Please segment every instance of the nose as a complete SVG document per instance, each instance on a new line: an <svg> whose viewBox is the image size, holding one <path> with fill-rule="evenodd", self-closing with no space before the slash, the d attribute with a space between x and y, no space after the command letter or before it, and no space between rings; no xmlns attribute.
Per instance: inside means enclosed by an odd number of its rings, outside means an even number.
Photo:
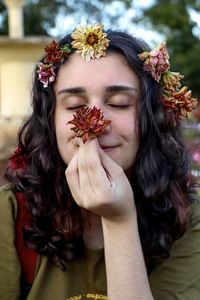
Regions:
<svg viewBox="0 0 200 300"><path fill-rule="evenodd" d="M95 107L94 106L98 109L100 109L100 110L103 114L103 120L111 120L109 114L109 113L106 109L102 102L103 101L94 100L90 102L93 102L90 105L91 108ZM111 128L111 124L110 124L105 128L104 133L104 134L110 132Z"/></svg>
<svg viewBox="0 0 200 300"><path fill-rule="evenodd" d="M109 124L104 130L104 134L106 134L110 132L111 130L111 124Z"/></svg>
<svg viewBox="0 0 200 300"><path fill-rule="evenodd" d="M103 114L103 120L107 120L111 121L110 115L109 114L107 110L102 108L101 107L101 111ZM109 133L111 130L112 123L111 123L105 128L104 133L105 134Z"/></svg>

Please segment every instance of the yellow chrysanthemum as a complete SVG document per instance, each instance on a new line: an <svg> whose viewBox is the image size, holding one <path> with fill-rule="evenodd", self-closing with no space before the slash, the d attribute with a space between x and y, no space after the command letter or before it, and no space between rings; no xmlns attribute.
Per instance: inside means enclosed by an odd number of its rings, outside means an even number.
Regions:
<svg viewBox="0 0 200 300"><path fill-rule="evenodd" d="M86 25L77 27L71 35L73 39L72 44L73 48L77 49L76 52L78 53L82 53L82 56L84 60L88 61L92 58L100 58L101 56L105 56L105 52L106 50L109 45L109 40L105 37L107 37L107 35L103 30L103 25L99 25L97 24L92 26Z"/></svg>

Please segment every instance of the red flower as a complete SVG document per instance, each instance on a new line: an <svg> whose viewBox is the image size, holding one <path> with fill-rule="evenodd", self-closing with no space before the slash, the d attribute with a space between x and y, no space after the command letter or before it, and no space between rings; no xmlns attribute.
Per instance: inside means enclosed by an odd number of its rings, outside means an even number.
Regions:
<svg viewBox="0 0 200 300"><path fill-rule="evenodd" d="M71 124L75 126L76 127L70 128L76 133L76 137L78 137L82 138L83 142L84 143L85 143L90 139L92 139L102 134L107 126L112 122L109 120L104 120L103 117L104 116L100 109L98 109L94 106L93 108L85 107L78 110L77 110L73 120L68 121L67 124Z"/></svg>
<svg viewBox="0 0 200 300"><path fill-rule="evenodd" d="M45 47L44 49L47 55L45 59L45 62L48 63L58 62L61 61L62 53L58 44L55 40L52 40L50 44Z"/></svg>
<svg viewBox="0 0 200 300"><path fill-rule="evenodd" d="M21 169L24 170L26 168L27 162L23 154L21 147L18 146L18 147L15 151L13 155L9 158L10 162L10 166L13 170L17 170Z"/></svg>
<svg viewBox="0 0 200 300"><path fill-rule="evenodd" d="M68 44L64 45L64 46L62 49L59 45L55 40L52 40L50 44L45 47L44 49L47 55L45 59L45 63L50 63L59 62L63 59L61 58L66 58L71 51Z"/></svg>

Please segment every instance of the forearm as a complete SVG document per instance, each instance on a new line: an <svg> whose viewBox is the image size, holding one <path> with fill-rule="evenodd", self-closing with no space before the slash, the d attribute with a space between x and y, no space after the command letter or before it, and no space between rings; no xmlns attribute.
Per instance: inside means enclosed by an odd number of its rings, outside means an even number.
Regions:
<svg viewBox="0 0 200 300"><path fill-rule="evenodd" d="M128 220L119 222L108 220L102 217L102 222L104 238L107 281L108 299L111 300L153 300L153 297L151 293L146 270L139 236L136 217L133 215Z"/></svg>

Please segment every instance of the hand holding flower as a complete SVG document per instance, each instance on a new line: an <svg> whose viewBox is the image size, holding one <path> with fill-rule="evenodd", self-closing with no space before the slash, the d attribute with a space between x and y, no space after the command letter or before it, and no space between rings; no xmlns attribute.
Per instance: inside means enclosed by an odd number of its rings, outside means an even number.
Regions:
<svg viewBox="0 0 200 300"><path fill-rule="evenodd" d="M107 219L118 218L125 218L135 214L135 210L133 192L129 182L122 168L107 155L98 145L98 141L94 139L89 141L85 144L81 143L77 152L70 162L66 171L66 178L73 197L76 202L79 206Z"/></svg>

